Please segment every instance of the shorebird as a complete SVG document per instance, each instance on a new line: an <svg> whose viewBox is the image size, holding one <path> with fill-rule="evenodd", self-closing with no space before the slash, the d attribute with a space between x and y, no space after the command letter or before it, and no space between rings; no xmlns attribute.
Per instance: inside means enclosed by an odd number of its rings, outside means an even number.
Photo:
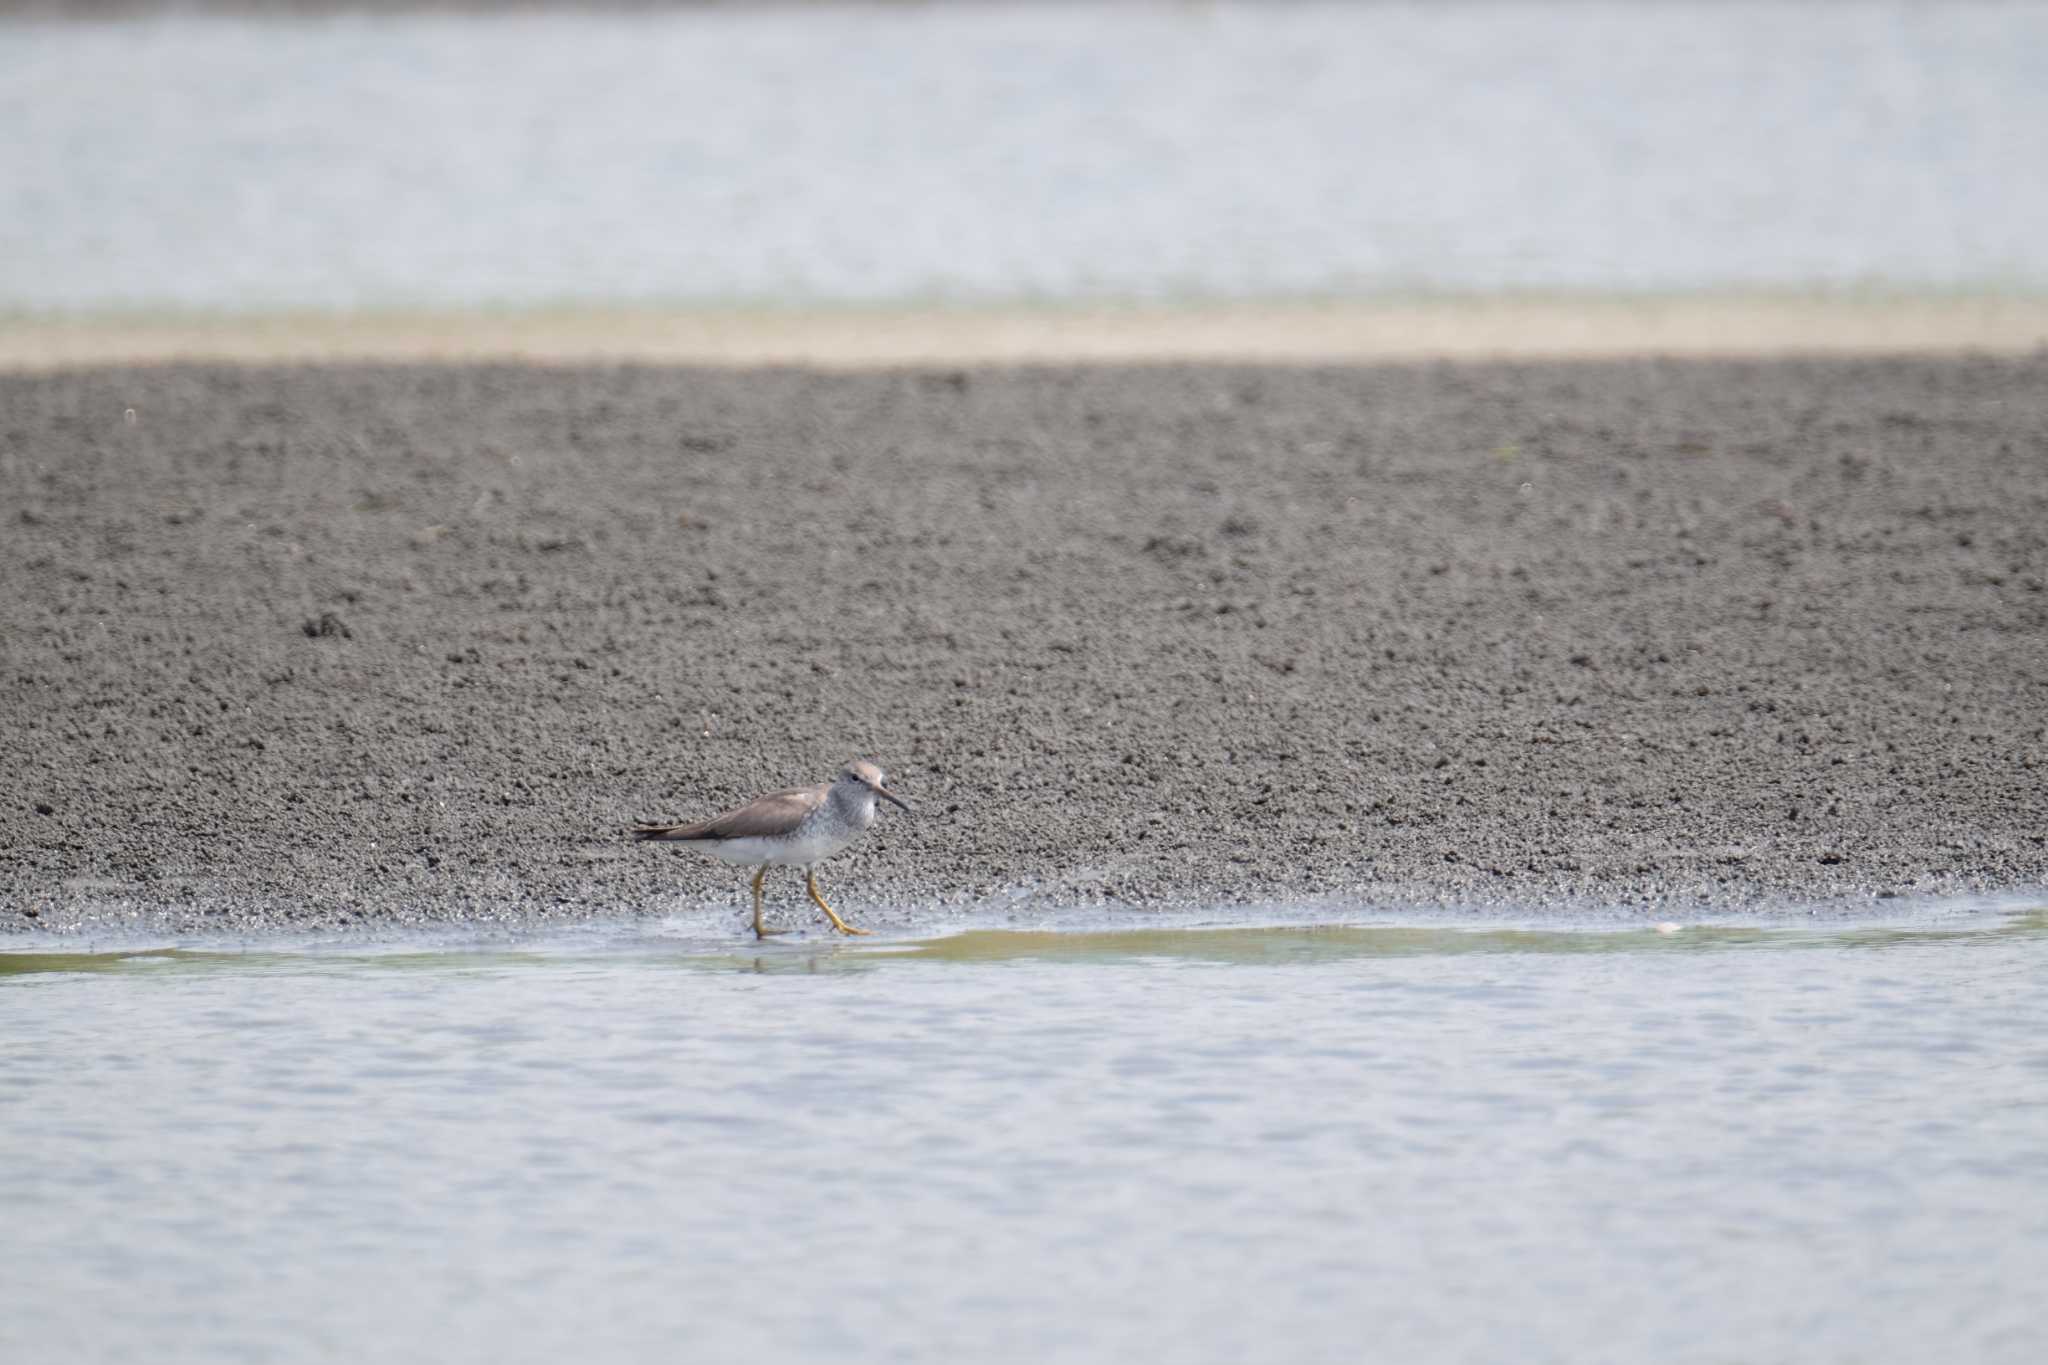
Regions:
<svg viewBox="0 0 2048 1365"><path fill-rule="evenodd" d="M629 831L634 840L688 841L698 843L724 863L758 868L752 880L754 929L758 938L785 931L763 927L763 880L770 865L803 867L809 897L841 934L867 934L845 922L820 895L813 866L844 849L874 822L878 799L889 801L908 813L910 806L887 789L884 771L870 761L851 762L832 782L775 792L701 823L674 825L640 824Z"/></svg>

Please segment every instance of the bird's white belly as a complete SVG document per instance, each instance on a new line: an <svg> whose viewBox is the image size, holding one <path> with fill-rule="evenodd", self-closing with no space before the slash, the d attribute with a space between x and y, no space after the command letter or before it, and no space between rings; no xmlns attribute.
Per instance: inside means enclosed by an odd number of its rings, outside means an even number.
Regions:
<svg viewBox="0 0 2048 1365"><path fill-rule="evenodd" d="M845 847L850 839L821 832L792 838L773 838L751 837L720 841L708 847L715 857L729 864L756 866L767 864L789 866L808 866L831 856Z"/></svg>

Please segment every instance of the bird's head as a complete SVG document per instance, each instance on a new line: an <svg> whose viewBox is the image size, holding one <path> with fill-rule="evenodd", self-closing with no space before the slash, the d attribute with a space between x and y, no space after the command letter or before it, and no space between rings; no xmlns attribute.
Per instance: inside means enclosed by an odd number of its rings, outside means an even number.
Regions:
<svg viewBox="0 0 2048 1365"><path fill-rule="evenodd" d="M855 760L843 770L838 779L839 783L870 792L875 796L888 801L908 812L911 808L888 788L884 771L874 763L864 760Z"/></svg>

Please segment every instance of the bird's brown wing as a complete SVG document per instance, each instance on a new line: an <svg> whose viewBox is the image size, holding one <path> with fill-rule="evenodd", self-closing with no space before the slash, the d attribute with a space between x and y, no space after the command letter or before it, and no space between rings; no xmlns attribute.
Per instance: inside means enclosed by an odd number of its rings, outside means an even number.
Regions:
<svg viewBox="0 0 2048 1365"><path fill-rule="evenodd" d="M641 825L630 831L635 840L716 840L785 835L825 802L828 786L821 786L791 789L762 796L741 807L700 823L683 825Z"/></svg>

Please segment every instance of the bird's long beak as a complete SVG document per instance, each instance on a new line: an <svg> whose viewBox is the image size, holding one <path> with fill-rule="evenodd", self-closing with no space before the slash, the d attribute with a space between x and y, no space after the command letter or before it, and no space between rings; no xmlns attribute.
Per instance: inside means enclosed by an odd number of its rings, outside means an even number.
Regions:
<svg viewBox="0 0 2048 1365"><path fill-rule="evenodd" d="M910 812L911 808L907 803L889 791L876 784L872 789L882 798L896 805L906 812Z"/></svg>

